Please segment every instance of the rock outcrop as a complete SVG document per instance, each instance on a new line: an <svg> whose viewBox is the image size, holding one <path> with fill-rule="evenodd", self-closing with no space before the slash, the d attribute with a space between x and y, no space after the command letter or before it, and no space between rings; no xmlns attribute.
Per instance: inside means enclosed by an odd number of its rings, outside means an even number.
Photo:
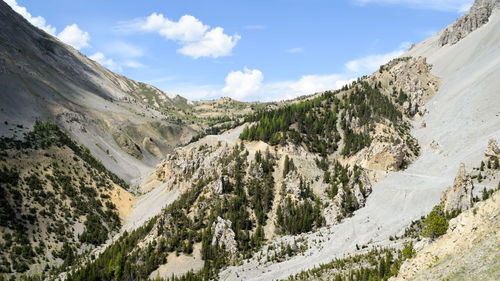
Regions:
<svg viewBox="0 0 500 281"><path fill-rule="evenodd" d="M232 224L230 220L225 220L218 216L216 220L212 225L212 230L213 234L212 243L211 241L212 246L216 246L223 247L226 251L230 252L232 257L236 257L235 256L238 250L237 249L237 244L235 240L235 234L231 227Z"/></svg>
<svg viewBox="0 0 500 281"><path fill-rule="evenodd" d="M351 195L352 204L356 206L356 210L358 208L364 207L366 202L366 198L371 194L372 190L372 185L366 172L367 171L361 170L358 176L354 176L350 177L349 181L345 187L342 183L338 188L338 193L333 199L334 204L332 204L325 209L325 217L336 218L345 215L339 207L345 205L348 199L347 197ZM355 173L352 167L349 169L350 173L356 174Z"/></svg>
<svg viewBox="0 0 500 281"><path fill-rule="evenodd" d="M213 192L216 194L222 193L224 184L227 184L229 180L228 177L220 176L224 167L220 161L230 153L232 149L226 146L202 146L197 147L178 148L172 153L167 155L165 159L157 167L155 171L155 175L158 180L168 183L169 190L178 188L184 190L190 187L192 183L196 183L202 180L206 180L211 177L219 175L221 179L211 182ZM230 164L225 169L231 170Z"/></svg>
<svg viewBox="0 0 500 281"><path fill-rule="evenodd" d="M384 125L378 125L372 137L372 141L369 147L364 148L357 154L353 158L352 164L356 164L364 168L375 170L396 171L400 169L405 162L411 162L414 156L402 137L397 134L393 129Z"/></svg>
<svg viewBox="0 0 500 281"><path fill-rule="evenodd" d="M462 163L459 169L456 177L454 181L453 186L449 187L443 194L441 200L444 205L444 209L446 212L450 212L458 210L463 211L468 209L472 206L473 202L473 196L472 194L473 186L470 175L468 175L465 169L465 165Z"/></svg>
<svg viewBox="0 0 500 281"><path fill-rule="evenodd" d="M485 156L488 158L500 158L500 148L496 139L490 139L488 143L488 146L485 152Z"/></svg>
<svg viewBox="0 0 500 281"><path fill-rule="evenodd" d="M495 192L492 198L476 204L474 210L469 210L450 220L447 233L431 243L425 239L415 245L415 249L417 253L415 257L404 262L397 276L391 277L390 281L403 280L455 280L459 279L474 280L497 280L499 275L494 272L498 272L498 240L500 220L500 210L498 202L500 198L500 192Z"/></svg>
<svg viewBox="0 0 500 281"><path fill-rule="evenodd" d="M285 194L291 194L291 196L297 200L300 200L302 191L301 188L301 180L297 172L296 171L292 171L287 174L287 175L283 183L285 188Z"/></svg>
<svg viewBox="0 0 500 281"><path fill-rule="evenodd" d="M488 22L490 16L495 7L500 7L500 0L476 0L470 10L453 24L447 27L442 33L439 39L438 44L439 46L443 46L449 44L453 45L465 37L470 33L483 25Z"/></svg>
<svg viewBox="0 0 500 281"><path fill-rule="evenodd" d="M425 57L421 57L415 58L411 57L397 58L386 65L382 66L380 70L369 77L368 81L373 88L380 82L382 87L380 91L384 91L386 95L391 96L395 102L400 104L405 112L412 116L417 114L422 115L426 112L424 105L438 90L440 83L439 79L430 73L432 65L428 64ZM407 96L403 99L399 98L400 92Z"/></svg>

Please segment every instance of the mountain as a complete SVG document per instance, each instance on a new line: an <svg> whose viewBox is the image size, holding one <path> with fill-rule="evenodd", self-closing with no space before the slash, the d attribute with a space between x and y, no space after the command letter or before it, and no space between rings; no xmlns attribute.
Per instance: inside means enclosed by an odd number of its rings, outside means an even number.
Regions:
<svg viewBox="0 0 500 281"><path fill-rule="evenodd" d="M326 280L436 279L470 277L471 271L487 280L499 274L496 266L498 242L498 191L500 187L499 111L500 43L500 0L477 0L468 13L429 39L411 47L404 55L380 66L379 70L337 90L327 91L280 103L243 103L229 98L192 102L113 73L36 28L6 7L1 9L0 44L0 85L6 89L0 98L4 117L1 162L2 167L0 223L2 252L0 269L6 278L27 273L37 279L93 280L133 280L156 279L183 280ZM127 183L140 176L131 189ZM478 244L466 242L471 234ZM451 240L460 242L450 249ZM33 159L37 169L25 159ZM38 119L52 123L34 122Z"/></svg>
<svg viewBox="0 0 500 281"><path fill-rule="evenodd" d="M9 7L5 2L0 1L0 79L1 91L0 100L1 136L20 136L32 127L36 120L57 123L65 132L85 145L109 169L129 182L147 173L176 146L189 142L191 138L220 123L229 121L246 112L251 112L256 103L250 104L240 102L236 103L229 99L211 102L199 102L193 103L182 97L164 92L150 85L132 80L108 70L71 47L61 42L56 38L33 26Z"/></svg>

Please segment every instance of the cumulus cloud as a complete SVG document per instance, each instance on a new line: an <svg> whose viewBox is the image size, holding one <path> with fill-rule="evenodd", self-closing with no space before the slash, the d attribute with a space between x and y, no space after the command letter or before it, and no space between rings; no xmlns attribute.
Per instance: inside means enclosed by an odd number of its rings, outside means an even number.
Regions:
<svg viewBox="0 0 500 281"><path fill-rule="evenodd" d="M66 26L63 31L58 34L57 37L62 41L67 44L72 46L76 49L79 50L81 49L89 46L90 37L88 33L80 29L77 24L71 24L73 25Z"/></svg>
<svg viewBox="0 0 500 281"><path fill-rule="evenodd" d="M460 13L465 12L469 9L472 4L473 0L351 0L355 3L362 5L369 4L373 4L394 5L407 6L411 8L436 10L443 11L456 12Z"/></svg>
<svg viewBox="0 0 500 281"><path fill-rule="evenodd" d="M21 15L32 24L37 27L54 36L56 32L56 28L46 23L46 20L42 17L40 16L34 17L29 13L25 7L19 6L16 0L4 0L14 11Z"/></svg>
<svg viewBox="0 0 500 281"><path fill-rule="evenodd" d="M370 74L377 70L382 65L403 54L410 45L410 42L403 42L397 49L387 53L381 54L371 54L345 63L344 70L338 73L328 74L318 74L304 75L296 80L279 81L266 83L262 83L261 80L257 81L250 79L251 71L247 69L243 72L231 72L226 78L226 86L223 90L223 93L234 93L238 91L231 91L228 89L249 89L251 85L258 85L251 88L253 90L241 91L247 94L228 94L232 97L243 100L249 100L251 99L265 101L272 101L292 99L304 95L308 95L329 90L336 90L347 84L352 83L356 78L366 74ZM227 81L229 80L237 85L241 84L246 86L234 86ZM259 70L259 76L263 77L262 73Z"/></svg>
<svg viewBox="0 0 500 281"><path fill-rule="evenodd" d="M145 23L141 27L142 29L150 31L157 31L161 35L168 39L181 41L184 42L189 42L201 40L206 32L209 28L209 26L205 25L195 17L190 15L185 15L180 18L178 22L172 21L165 17L161 14L153 13L147 18Z"/></svg>
<svg viewBox="0 0 500 281"><path fill-rule="evenodd" d="M184 15L176 22L165 17L161 14L153 13L146 20L139 24L139 29L151 32L155 32L169 40L175 41L182 46L178 50L179 53L192 57L196 59L200 57L212 57L214 58L231 55L231 52L241 37L236 34L231 36L224 33L223 28L219 27L211 28L193 16L189 15Z"/></svg>
<svg viewBox="0 0 500 281"><path fill-rule="evenodd" d="M255 69L251 70L245 67L243 71L233 71L229 73L225 79L226 85L222 90L223 93L233 98L241 100L245 100L255 93L261 88L263 77L262 71Z"/></svg>
<svg viewBox="0 0 500 281"><path fill-rule="evenodd" d="M102 52L98 52L90 56L89 57L89 58L97 62L111 70L120 72L122 71L122 67L115 62L110 58L106 58L104 54Z"/></svg>
<svg viewBox="0 0 500 281"><path fill-rule="evenodd" d="M407 42L403 42L397 49L384 54L371 54L345 63L344 68L337 73L323 74L314 74L304 75L295 80L289 80L265 82L263 72L257 69L249 69L245 67L242 71L233 71L228 74L225 79L225 86L217 85L180 85L176 88L171 88L165 90L175 92L190 99L198 99L215 98L224 95L243 101L275 101L292 99L304 95L309 95L320 92L339 89L343 86L351 83L360 77L366 74L370 74L377 70L381 65L402 54L411 44Z"/></svg>
<svg viewBox="0 0 500 281"><path fill-rule="evenodd" d="M178 52L196 59L200 57L209 56L216 58L220 56L227 56L231 54L231 50L233 49L240 37L239 35L229 36L223 33L223 28L217 27L204 34L203 39L188 44L179 49Z"/></svg>

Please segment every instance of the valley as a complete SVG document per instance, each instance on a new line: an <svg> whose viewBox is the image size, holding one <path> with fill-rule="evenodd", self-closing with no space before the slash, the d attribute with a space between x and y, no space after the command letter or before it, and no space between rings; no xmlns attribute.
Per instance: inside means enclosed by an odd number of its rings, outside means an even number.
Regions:
<svg viewBox="0 0 500 281"><path fill-rule="evenodd" d="M495 280L500 276L498 260L499 236L500 142L500 2L496 0L476 0L468 12L448 27L379 67L377 71L334 89L279 102L242 102L226 97L213 100L191 101L113 72L35 27L1 1L0 25L0 108L0 204L0 280L474 280Z"/></svg>

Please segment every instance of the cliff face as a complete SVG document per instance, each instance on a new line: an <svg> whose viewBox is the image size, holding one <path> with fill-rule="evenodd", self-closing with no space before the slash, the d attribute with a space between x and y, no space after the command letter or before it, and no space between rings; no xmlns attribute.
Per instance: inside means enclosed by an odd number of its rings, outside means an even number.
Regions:
<svg viewBox="0 0 500 281"><path fill-rule="evenodd" d="M440 37L438 42L439 46L443 46L449 44L453 45L466 36L470 33L483 25L488 22L489 17L491 16L492 12L495 7L500 7L500 1L496 0L476 0L468 13L467 13L460 18L453 24L445 29Z"/></svg>

